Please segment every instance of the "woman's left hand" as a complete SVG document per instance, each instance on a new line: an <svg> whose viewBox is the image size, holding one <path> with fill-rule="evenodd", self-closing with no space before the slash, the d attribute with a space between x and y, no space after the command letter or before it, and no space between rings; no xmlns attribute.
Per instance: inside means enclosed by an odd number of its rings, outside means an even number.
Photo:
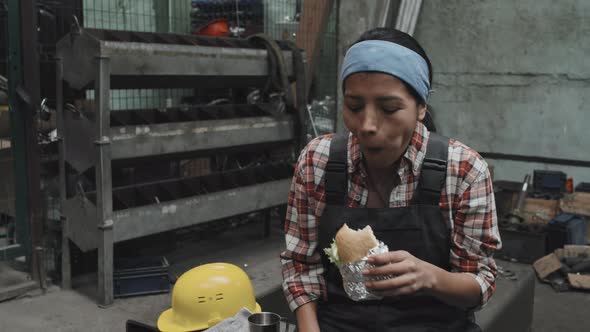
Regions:
<svg viewBox="0 0 590 332"><path fill-rule="evenodd" d="M366 281L365 284L368 290L383 296L396 296L413 294L420 291L428 291L433 288L436 281L435 275L437 267L427 262L420 260L409 253L405 251L392 251L386 253L370 256L368 259L368 263L376 266L363 271L364 276L383 276L394 275L395 277L377 281Z"/></svg>

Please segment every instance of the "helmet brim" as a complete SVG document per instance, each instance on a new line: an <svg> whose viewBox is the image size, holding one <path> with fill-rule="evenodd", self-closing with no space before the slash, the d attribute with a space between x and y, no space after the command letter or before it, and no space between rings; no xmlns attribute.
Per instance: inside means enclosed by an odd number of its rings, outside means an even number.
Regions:
<svg viewBox="0 0 590 332"><path fill-rule="evenodd" d="M197 324L190 326L177 324L173 319L173 308L166 310L158 317L157 326L160 331L169 332L178 332L195 331L204 330L210 328L206 323L201 324ZM257 302L253 313L259 313L262 311L260 306Z"/></svg>
<svg viewBox="0 0 590 332"><path fill-rule="evenodd" d="M203 330L209 327L205 324L201 324L190 326L177 324L173 318L174 313L172 308L163 312L159 317L157 322L157 326L160 331L171 332L181 332L199 330Z"/></svg>

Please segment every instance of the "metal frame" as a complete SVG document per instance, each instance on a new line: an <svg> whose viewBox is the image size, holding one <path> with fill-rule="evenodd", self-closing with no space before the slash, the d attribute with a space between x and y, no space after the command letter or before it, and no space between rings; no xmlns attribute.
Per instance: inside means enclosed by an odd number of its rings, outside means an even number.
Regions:
<svg viewBox="0 0 590 332"><path fill-rule="evenodd" d="M66 157L66 139L64 134L65 126L64 122L63 95L63 64L60 58L55 59L56 65L56 100L57 128L59 144L59 157L58 161L59 165L60 189L60 219L62 227L62 236L61 240L62 252L61 277L62 277L62 288L67 289L71 289L71 262L69 242L69 238L66 230L69 230L68 220L65 216L64 203L67 199L66 194L66 167L65 163Z"/></svg>
<svg viewBox="0 0 590 332"><path fill-rule="evenodd" d="M27 198L28 196L28 184L26 171L25 136L24 125L23 127L25 106L17 100L17 87L21 85L23 80L22 60L21 55L21 18L20 14L21 10L20 1L16 0L8 0L9 13L20 13L16 15L8 15L9 45L9 64L8 69L9 77L8 84L11 131L11 147L14 159L15 179L15 192L16 236L17 244L0 248L0 259L10 259L24 255L29 256L31 252L30 244L29 209Z"/></svg>
<svg viewBox="0 0 590 332"><path fill-rule="evenodd" d="M261 116L231 119L201 120L121 126L112 126L105 130L104 137L108 137L111 143L111 159L115 160L154 156L158 155L179 153L187 151L209 150L244 145L293 140L295 136L295 116L288 114L273 116ZM96 136L94 129L95 125L94 120L72 112L65 112L63 116L65 135L77 138L68 143L68 162L79 171L84 171L96 163L98 156L87 153L95 146ZM260 110L273 106L264 103ZM203 106L202 111L209 108ZM217 105L210 108L219 108Z"/></svg>
<svg viewBox="0 0 590 332"><path fill-rule="evenodd" d="M419 16L422 3L422 0L402 0L399 7L395 26L396 28L409 34L409 35L413 35L415 30L416 24Z"/></svg>
<svg viewBox="0 0 590 332"><path fill-rule="evenodd" d="M57 45L58 55L68 66L64 67L64 79L75 89L85 88L95 77L95 64L92 59L98 57L110 58L110 65L113 75L111 84L114 89L126 84L125 77L134 76L156 77L160 82L153 82L149 79L134 83L134 88L162 86L161 81L167 79L166 87L188 87L226 87L229 81L233 87L251 87L253 82L263 85L269 75L268 57L266 49L230 47L232 43L226 42L226 47L201 45L202 41L189 39L183 44L174 44L163 39L159 43L101 40L96 37L116 34L105 30L83 29L78 33L72 33L59 41ZM293 76L293 59L290 51L283 50L287 74ZM148 33L134 33L136 39L144 37Z"/></svg>
<svg viewBox="0 0 590 332"><path fill-rule="evenodd" d="M197 45L178 45L164 42L178 38L164 35L159 38L162 43L128 42L96 39L91 33L112 38L111 33L89 29L90 33L80 30L62 39L57 46L58 128L61 139L60 152L60 166L62 211L64 218L62 274L64 288L71 287L70 239L83 250L98 249L98 300L100 305L110 305L113 301L113 244L117 242L286 204L290 182L287 178L275 179L252 185L208 193L150 205L113 211L113 189L111 179L112 160L219 149L254 144L287 141L296 142L297 119L294 115L261 116L246 118L157 123L146 125L112 126L109 106L110 88L145 81L137 78L158 76L155 84L168 87L171 81L178 81L192 87L216 85L210 78L214 77L225 86L239 87L263 85L268 79L267 50L239 47L216 47ZM63 109L63 81L75 88L89 88L93 82L95 94L95 113L87 117L83 114L74 115ZM89 200L83 191L72 197L66 197L66 162L80 173L94 166L96 186L95 203ZM290 51L283 51L289 77L294 78L294 57ZM151 35L140 33L138 38L150 41Z"/></svg>
<svg viewBox="0 0 590 332"><path fill-rule="evenodd" d="M96 136L95 140L97 157L96 170L97 204L97 227L99 231L98 242L98 263L99 267L98 284L98 289L99 303L104 304L110 304L113 300L113 242L112 195L111 170L111 142L109 137L110 123L110 112L109 108L110 98L110 59L107 57L97 56L95 60L97 63L95 80L96 116Z"/></svg>
<svg viewBox="0 0 590 332"><path fill-rule="evenodd" d="M277 179L277 180L205 194L150 205L115 211L111 211L112 218L96 229L96 215L100 213L99 204L95 204L86 197L79 195L67 200L64 205L67 215L78 221L69 228L68 236L75 241L83 251L100 248L103 228L115 228L113 242L118 242L189 226L259 210L271 208L285 203L291 179Z"/></svg>

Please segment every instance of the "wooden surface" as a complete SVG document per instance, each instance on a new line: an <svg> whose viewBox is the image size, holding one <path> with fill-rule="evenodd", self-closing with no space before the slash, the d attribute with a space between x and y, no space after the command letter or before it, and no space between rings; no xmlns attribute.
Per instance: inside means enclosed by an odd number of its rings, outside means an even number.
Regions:
<svg viewBox="0 0 590 332"><path fill-rule="evenodd" d="M552 200L533 198L526 198L525 200L522 214L526 223L535 224L546 224L559 214L559 200Z"/></svg>
<svg viewBox="0 0 590 332"><path fill-rule="evenodd" d="M590 219L590 193L581 192L577 192L570 195L565 196L560 202L560 208L563 212L581 215L586 217L587 220ZM587 222L586 233L586 242L590 244L590 227Z"/></svg>
<svg viewBox="0 0 590 332"><path fill-rule="evenodd" d="M298 27L296 37L296 42L297 46L305 50L307 56L306 73L306 88L308 92L309 89L316 60L322 45L323 38L327 23L334 1L332 0L316 0L312 1L305 1L303 6L301 18Z"/></svg>

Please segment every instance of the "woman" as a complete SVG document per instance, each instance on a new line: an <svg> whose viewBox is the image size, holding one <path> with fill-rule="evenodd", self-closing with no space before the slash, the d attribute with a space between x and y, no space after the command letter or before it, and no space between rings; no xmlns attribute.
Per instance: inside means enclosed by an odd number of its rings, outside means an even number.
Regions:
<svg viewBox="0 0 590 332"><path fill-rule="evenodd" d="M500 245L491 180L486 163L475 151L455 140L444 138L428 130L424 124L428 112L426 103L432 80L432 66L421 46L409 35L393 29L379 28L367 32L349 49L344 59L340 76L344 98L342 117L351 134L339 136L327 135L314 139L303 149L297 163L291 188L285 226L287 249L282 254L284 292L291 308L296 314L299 331L463 331L481 331L473 319L473 311L485 304L494 291L496 268L492 255ZM370 224L378 239L388 245L390 252L369 257L369 262L376 267L363 271L366 276L393 275L397 277L378 281L367 281L366 286L370 291L383 296L383 300L354 302L346 296L338 269L327 260L322 249L329 246L336 232L345 222L355 230Z"/></svg>

